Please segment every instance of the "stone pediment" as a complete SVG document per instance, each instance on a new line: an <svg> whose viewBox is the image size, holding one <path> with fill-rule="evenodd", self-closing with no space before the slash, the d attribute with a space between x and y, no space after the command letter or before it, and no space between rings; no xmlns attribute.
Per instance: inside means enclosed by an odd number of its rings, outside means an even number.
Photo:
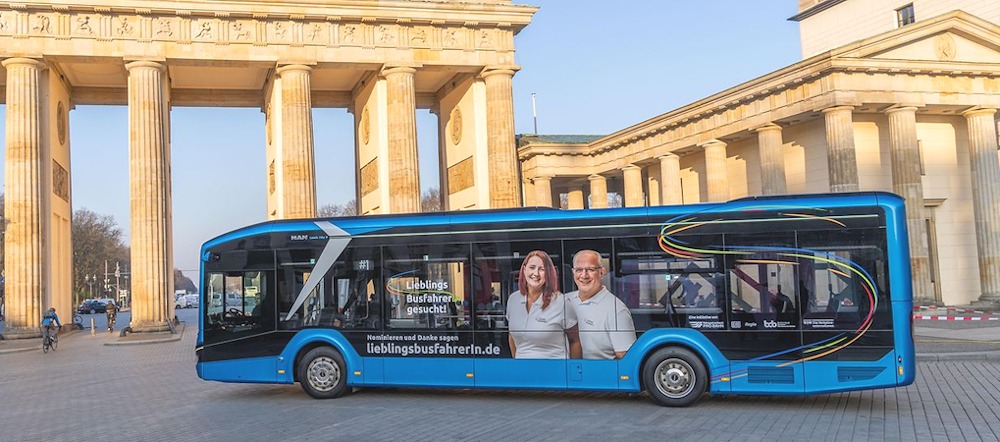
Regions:
<svg viewBox="0 0 1000 442"><path fill-rule="evenodd" d="M1000 64L1000 26L991 23L961 11L946 14L882 34L832 51L833 58L851 58L916 61Z"/></svg>

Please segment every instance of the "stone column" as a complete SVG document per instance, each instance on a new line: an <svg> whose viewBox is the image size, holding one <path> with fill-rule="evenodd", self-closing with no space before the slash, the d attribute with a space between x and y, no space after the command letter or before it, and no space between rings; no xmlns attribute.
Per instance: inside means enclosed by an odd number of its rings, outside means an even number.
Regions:
<svg viewBox="0 0 1000 442"><path fill-rule="evenodd" d="M624 199L625 207L640 207L644 206L644 199L642 181L642 168L633 164L629 164L623 168L624 184Z"/></svg>
<svg viewBox="0 0 1000 442"><path fill-rule="evenodd" d="M889 123L890 147L893 191L904 198L906 202L906 214L911 265L913 298L923 304L935 299L931 286L931 273L928 250L922 179L920 171L920 161L916 128L916 107L904 106L894 106L886 111Z"/></svg>
<svg viewBox="0 0 1000 442"><path fill-rule="evenodd" d="M852 118L853 106L838 106L822 110L825 120L826 135L828 146L828 160L830 191L835 193L840 192L854 192L859 190L859 184Z"/></svg>
<svg viewBox="0 0 1000 442"><path fill-rule="evenodd" d="M787 193L787 189L783 153L782 128L778 124L770 123L757 129L761 172L762 195L779 195Z"/></svg>
<svg viewBox="0 0 1000 442"><path fill-rule="evenodd" d="M278 68L276 72L281 78L281 137L282 158L281 165L283 173L282 183L285 219L316 217L315 169L313 127L311 98L311 67L303 65L286 65Z"/></svg>
<svg viewBox="0 0 1000 442"><path fill-rule="evenodd" d="M421 211L418 155L415 114L416 106L414 79L415 69L410 67L391 67L384 70L382 74L386 79L388 100L387 112L388 142L389 190L390 199L389 206L389 213L412 213Z"/></svg>
<svg viewBox="0 0 1000 442"><path fill-rule="evenodd" d="M979 302L994 307L1000 307L1000 226L1000 169L998 154L997 126L993 118L998 109L988 108L975 108L963 113L967 120L969 139L969 153L972 178L973 213L976 232L981 290Z"/></svg>
<svg viewBox="0 0 1000 442"><path fill-rule="evenodd" d="M44 173L47 157L43 144L42 111L42 73L46 66L41 61L25 58L9 58L1 63L6 69L6 109L5 196L4 219L6 226L4 247L5 305L6 326L4 338L30 338L41 336L38 328L43 310L49 307L42 304L46 290L47 270L44 237L49 215L45 209L46 190Z"/></svg>
<svg viewBox="0 0 1000 442"><path fill-rule="evenodd" d="M487 148L490 165L489 190L491 208L516 207L521 205L518 183L518 161L515 143L512 95L512 77L515 71L508 69L491 69L482 74L486 87L487 121Z"/></svg>
<svg viewBox="0 0 1000 442"><path fill-rule="evenodd" d="M600 175L595 174L589 176L588 179L590 183L590 208L608 208L607 182L605 177Z"/></svg>
<svg viewBox="0 0 1000 442"><path fill-rule="evenodd" d="M579 209L585 209L584 198L584 192L582 188L573 188L569 190L567 198L567 207L574 210Z"/></svg>
<svg viewBox="0 0 1000 442"><path fill-rule="evenodd" d="M173 313L173 282L171 192L169 137L169 108L166 97L167 80L164 74L166 67L163 63L148 61L135 61L124 65L128 71L129 157L130 166L132 307L130 325L135 332L166 330Z"/></svg>
<svg viewBox="0 0 1000 442"><path fill-rule="evenodd" d="M553 205L551 184L552 176L539 176L534 178L534 186L535 204L541 206L552 207Z"/></svg>
<svg viewBox="0 0 1000 442"><path fill-rule="evenodd" d="M708 201L713 202L720 202L727 201L729 197L728 170L726 164L726 143L719 140L711 140L700 145L704 150L706 174L707 192Z"/></svg>
<svg viewBox="0 0 1000 442"><path fill-rule="evenodd" d="M678 205L683 203L679 161L679 157L672 153L658 157L661 168L661 177L660 181L661 187L661 204L666 205Z"/></svg>

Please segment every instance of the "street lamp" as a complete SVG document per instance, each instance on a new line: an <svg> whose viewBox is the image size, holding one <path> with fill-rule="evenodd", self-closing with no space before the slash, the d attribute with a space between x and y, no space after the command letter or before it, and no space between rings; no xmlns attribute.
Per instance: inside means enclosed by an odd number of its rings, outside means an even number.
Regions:
<svg viewBox="0 0 1000 442"><path fill-rule="evenodd" d="M93 285L97 282L96 275L92 274L93 275L85 275L85 280L88 285L89 285L89 296L92 300L93 296Z"/></svg>

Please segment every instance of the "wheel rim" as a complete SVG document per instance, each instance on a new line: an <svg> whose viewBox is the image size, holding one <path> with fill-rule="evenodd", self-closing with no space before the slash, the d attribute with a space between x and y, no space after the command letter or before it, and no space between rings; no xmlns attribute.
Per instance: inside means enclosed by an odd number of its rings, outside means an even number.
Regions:
<svg viewBox="0 0 1000 442"><path fill-rule="evenodd" d="M693 369L689 363L679 358L670 358L661 362L657 367L655 373L655 379L656 387L660 393L672 399L679 399L685 397L693 391L697 380Z"/></svg>
<svg viewBox="0 0 1000 442"><path fill-rule="evenodd" d="M307 375L310 386L319 391L326 392L332 390L339 384L341 377L341 371L339 366L331 357L321 356L310 362L307 371Z"/></svg>

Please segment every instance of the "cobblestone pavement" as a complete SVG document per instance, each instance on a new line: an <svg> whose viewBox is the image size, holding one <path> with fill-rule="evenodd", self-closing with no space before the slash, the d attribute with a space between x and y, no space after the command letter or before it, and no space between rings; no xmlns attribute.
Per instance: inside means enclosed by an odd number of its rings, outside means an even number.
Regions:
<svg viewBox="0 0 1000 442"><path fill-rule="evenodd" d="M78 332L64 334L57 351L44 354L38 350L0 353L0 440L23 441L61 440L142 441L265 440L609 440L874 440L997 440L1000 435L1000 389L997 382L1000 361L919 361L916 384L905 388L805 397L708 397L692 407L680 409L657 407L643 395L499 391L383 389L360 390L341 399L322 401L309 398L298 386L227 384L201 381L194 373L195 326L191 312L191 317L180 340L135 346L104 345L119 342L118 334Z"/></svg>

